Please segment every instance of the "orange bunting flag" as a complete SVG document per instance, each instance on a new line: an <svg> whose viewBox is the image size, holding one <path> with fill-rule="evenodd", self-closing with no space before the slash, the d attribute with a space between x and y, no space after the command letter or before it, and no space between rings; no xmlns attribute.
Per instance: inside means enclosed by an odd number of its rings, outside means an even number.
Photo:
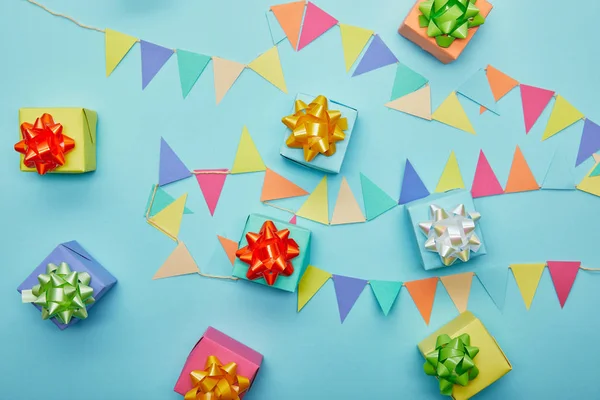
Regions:
<svg viewBox="0 0 600 400"><path fill-rule="evenodd" d="M271 6L271 10L274 14L282 29L286 35L293 49L297 50L298 43L305 7L305 1L298 1L290 3Z"/></svg>
<svg viewBox="0 0 600 400"><path fill-rule="evenodd" d="M467 310L468 301L470 293L472 280L474 274L470 271L465 273L457 274L441 277L440 279L451 299L460 313L461 313Z"/></svg>
<svg viewBox="0 0 600 400"><path fill-rule="evenodd" d="M505 189L505 193L512 193L528 191L539 190L540 187L537 183L534 176L525 159L519 147L517 145L515 152L507 183Z"/></svg>
<svg viewBox="0 0 600 400"><path fill-rule="evenodd" d="M226 254L232 265L233 265L236 258L235 254L238 249L238 243L232 240L218 235L218 238Z"/></svg>
<svg viewBox="0 0 600 400"><path fill-rule="evenodd" d="M431 314L435 297L438 278L436 276L431 278L424 279L404 283L404 284L427 325L429 324Z"/></svg>
<svg viewBox="0 0 600 400"><path fill-rule="evenodd" d="M515 87L520 83L509 76L498 70L490 65L488 65L486 70L488 81L490 85L491 90L495 100L497 101L503 97ZM482 113L487 109L481 105L480 113Z"/></svg>
<svg viewBox="0 0 600 400"><path fill-rule="evenodd" d="M265 174L261 196L261 202L272 200L296 197L308 195L309 193L292 182L271 170L267 168Z"/></svg>

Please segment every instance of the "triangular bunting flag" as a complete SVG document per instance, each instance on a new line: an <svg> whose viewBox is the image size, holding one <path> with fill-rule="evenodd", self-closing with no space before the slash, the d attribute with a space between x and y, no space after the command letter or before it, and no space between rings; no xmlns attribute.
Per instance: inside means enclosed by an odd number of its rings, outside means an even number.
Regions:
<svg viewBox="0 0 600 400"><path fill-rule="evenodd" d="M596 196L600 196L600 175L598 170L600 169L600 161L597 161L596 163L580 183L575 187L579 190L592 194Z"/></svg>
<svg viewBox="0 0 600 400"><path fill-rule="evenodd" d="M357 76L394 63L399 61L383 41L379 35L374 35L374 37L355 70L352 76Z"/></svg>
<svg viewBox="0 0 600 400"><path fill-rule="evenodd" d="M528 133L548 104L554 95L554 92L548 90L522 84L520 86L526 133Z"/></svg>
<svg viewBox="0 0 600 400"><path fill-rule="evenodd" d="M347 73L351 68L374 33L373 31L359 27L339 23L340 27L345 66Z"/></svg>
<svg viewBox="0 0 600 400"><path fill-rule="evenodd" d="M327 225L329 222L328 199L327 186L327 176L324 176L321 181L296 213L296 215L301 217Z"/></svg>
<svg viewBox="0 0 600 400"><path fill-rule="evenodd" d="M293 48L295 50L297 49L298 41L305 9L305 1L298 1L290 3L272 6L271 9Z"/></svg>
<svg viewBox="0 0 600 400"><path fill-rule="evenodd" d="M235 82L245 68L245 65L234 61L232 61L217 57L213 57L214 80L216 104L219 104L225 95Z"/></svg>
<svg viewBox="0 0 600 400"><path fill-rule="evenodd" d="M147 220L152 225L159 230L164 233L172 239L176 241L178 236L187 197L187 194L184 194L157 214Z"/></svg>
<svg viewBox="0 0 600 400"><path fill-rule="evenodd" d="M190 177L191 173L163 138L161 138L160 156L159 165L159 186L161 186L183 179Z"/></svg>
<svg viewBox="0 0 600 400"><path fill-rule="evenodd" d="M284 77L277 46L274 46L266 52L260 55L247 66L286 94L287 93L287 89Z"/></svg>
<svg viewBox="0 0 600 400"><path fill-rule="evenodd" d="M568 297L573 285L578 272L580 268L581 262L552 261L548 261L547 264L557 295L562 309Z"/></svg>
<svg viewBox="0 0 600 400"><path fill-rule="evenodd" d="M488 64L486 71L487 78L493 95L496 102L503 97L515 87L520 84L519 82L500 71ZM485 111L485 107L481 106L480 113L482 113Z"/></svg>
<svg viewBox="0 0 600 400"><path fill-rule="evenodd" d="M431 111L431 92L430 87L427 83L423 88L391 101L385 104L386 107L412 115L427 120L432 120Z"/></svg>
<svg viewBox="0 0 600 400"><path fill-rule="evenodd" d="M561 151L556 151L550 164L542 185L541 189L564 190L575 190L576 180L575 182L574 168L571 160Z"/></svg>
<svg viewBox="0 0 600 400"><path fill-rule="evenodd" d="M565 99L561 96L557 95L554 105L545 130L543 134L542 141L547 139L553 136L557 133L565 129L576 122L585 118L585 116Z"/></svg>
<svg viewBox="0 0 600 400"><path fill-rule="evenodd" d="M476 133L455 92L452 92L436 110L432 114L432 119L458 129L475 135Z"/></svg>
<svg viewBox="0 0 600 400"><path fill-rule="evenodd" d="M395 78L392 90L392 94L390 100L398 99L416 91L428 83L428 79L427 79L421 75L402 63L398 62Z"/></svg>
<svg viewBox="0 0 600 400"><path fill-rule="evenodd" d="M440 193L448 191L454 189L463 189L465 188L457 160L454 151L452 151L446 164L435 190L436 193Z"/></svg>
<svg viewBox="0 0 600 400"><path fill-rule="evenodd" d="M542 263L538 263L536 264L513 264L510 266L524 301L528 311L530 307L546 264Z"/></svg>
<svg viewBox="0 0 600 400"><path fill-rule="evenodd" d="M429 196L430 193L424 184L408 159L406 161L403 180L401 190L401 192L398 204L404 204Z"/></svg>
<svg viewBox="0 0 600 400"><path fill-rule="evenodd" d="M595 153L600 150L600 126L592 121L586 118L584 125L580 143L576 162L576 166L578 166L590 157Z"/></svg>
<svg viewBox="0 0 600 400"><path fill-rule="evenodd" d="M473 274L472 272L464 272L466 273L457 274L441 277L440 278L441 281L460 314L467 310L468 301L470 293Z"/></svg>
<svg viewBox="0 0 600 400"><path fill-rule="evenodd" d="M246 126L244 126L234 161L233 167L230 171L231 174L235 174L265 171L266 167L254 143Z"/></svg>
<svg viewBox="0 0 600 400"><path fill-rule="evenodd" d="M474 198L482 197L502 194L504 192L484 153L481 149L480 152L479 157L471 190L472 196Z"/></svg>
<svg viewBox="0 0 600 400"><path fill-rule="evenodd" d="M195 175L208 207L211 216L213 216L223 187L228 174L226 169L218 169L214 170L194 171L197 172L203 172L201 173L196 173Z"/></svg>
<svg viewBox="0 0 600 400"><path fill-rule="evenodd" d="M368 282L365 280L343 276L333 274L332 277L336 294L341 322L343 323L352 308Z"/></svg>
<svg viewBox="0 0 600 400"><path fill-rule="evenodd" d="M376 298L385 316L388 315L397 298L403 284L402 282L372 280L371 280L370 279L369 283Z"/></svg>
<svg viewBox="0 0 600 400"><path fill-rule="evenodd" d="M396 201L392 198L362 173L360 175L363 200L366 213L366 217L369 221L377 217L398 205Z"/></svg>
<svg viewBox="0 0 600 400"><path fill-rule="evenodd" d="M431 314L434 302L438 278L437 277L428 278L404 283L404 284L420 313L427 325L429 324Z"/></svg>
<svg viewBox="0 0 600 400"><path fill-rule="evenodd" d="M142 77L142 90L146 87L163 66L174 53L173 49L166 48L152 43L141 40L141 55Z"/></svg>
<svg viewBox="0 0 600 400"><path fill-rule="evenodd" d="M235 254L238 249L238 243L230 239L217 235L220 243L228 258L231 263L231 265L233 265L236 258L236 254Z"/></svg>
<svg viewBox="0 0 600 400"><path fill-rule="evenodd" d="M591 171L589 175L590 177L594 177L600 175L600 165L596 165L592 171Z"/></svg>
<svg viewBox="0 0 600 400"><path fill-rule="evenodd" d="M592 157L593 155L594 162L599 163L600 161L600 154L593 154Z"/></svg>
<svg viewBox="0 0 600 400"><path fill-rule="evenodd" d="M172 203L175 199L164 190L156 185L153 185L149 195L144 215L153 216L164 209L167 206ZM192 214L193 212L185 206L184 210L184 214ZM153 194L155 199L152 201ZM150 207L151 201L152 203L152 207Z"/></svg>
<svg viewBox="0 0 600 400"><path fill-rule="evenodd" d="M332 276L331 274L313 266L309 265L306 270L301 279L298 286L297 310L299 313L308 302Z"/></svg>
<svg viewBox="0 0 600 400"><path fill-rule="evenodd" d="M156 273L153 278L153 280L189 274L199 273L198 266L183 242L179 242L176 247Z"/></svg>
<svg viewBox="0 0 600 400"><path fill-rule="evenodd" d="M342 180L335 206L331 223L333 225L365 222L365 218L353 194L345 177Z"/></svg>
<svg viewBox="0 0 600 400"><path fill-rule="evenodd" d="M182 95L185 99L191 90L211 59L210 57L205 55L191 52L179 49L176 50L176 51Z"/></svg>
<svg viewBox="0 0 600 400"><path fill-rule="evenodd" d="M289 221L290 224L292 224L296 225L297 223L297 217L298 216L294 215L293 216Z"/></svg>
<svg viewBox="0 0 600 400"><path fill-rule="evenodd" d="M276 45L285 39L286 39L286 35L278 21L273 12L269 10L266 14L267 21L268 23L273 45Z"/></svg>
<svg viewBox="0 0 600 400"><path fill-rule="evenodd" d="M260 201L263 202L271 200L282 199L307 195L310 194L303 189L282 176L267 168L264 179Z"/></svg>
<svg viewBox="0 0 600 400"><path fill-rule="evenodd" d="M508 179L505 189L505 193L511 193L538 190L539 186L536 181L534 176L529 167L519 147L517 145L515 152Z"/></svg>
<svg viewBox="0 0 600 400"><path fill-rule="evenodd" d="M505 302L508 273L508 268L504 267L498 267L482 269L478 270L476 275L487 292L500 311L503 309Z"/></svg>
<svg viewBox="0 0 600 400"><path fill-rule="evenodd" d="M484 69L480 69L468 79L456 91L474 102L483 106L489 110L497 114L496 103L492 92Z"/></svg>
<svg viewBox="0 0 600 400"><path fill-rule="evenodd" d="M107 28L105 31L105 58L106 76L108 77L133 46L138 40L137 38L112 30Z"/></svg>
<svg viewBox="0 0 600 400"><path fill-rule="evenodd" d="M298 50L300 50L331 28L336 25L338 21L333 17L318 7L313 3L309 1L307 5L298 46Z"/></svg>

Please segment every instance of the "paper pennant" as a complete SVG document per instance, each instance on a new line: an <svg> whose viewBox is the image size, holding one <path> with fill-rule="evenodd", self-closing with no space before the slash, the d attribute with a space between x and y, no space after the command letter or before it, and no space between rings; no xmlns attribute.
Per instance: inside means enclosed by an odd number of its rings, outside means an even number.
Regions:
<svg viewBox="0 0 600 400"><path fill-rule="evenodd" d="M284 77L277 46L271 47L271 49L259 56L248 65L248 67L285 93L287 93L287 89Z"/></svg>
<svg viewBox="0 0 600 400"><path fill-rule="evenodd" d="M235 174L265 171L266 167L254 143L246 126L244 126L234 161L233 167L230 171L231 174Z"/></svg>
<svg viewBox="0 0 600 400"><path fill-rule="evenodd" d="M600 162L596 162L596 163L580 183L575 187L579 190L598 196L600 196L600 175L596 175L592 176L593 173L597 173L598 169L600 169Z"/></svg>
<svg viewBox="0 0 600 400"><path fill-rule="evenodd" d="M404 284L420 313L427 325L429 324L431 314L435 297L438 278L436 276L431 278L424 279L404 283Z"/></svg>
<svg viewBox="0 0 600 400"><path fill-rule="evenodd" d="M560 95L557 95L554 105L545 130L543 134L542 140L545 140L551 137L575 123L585 118L585 116Z"/></svg>
<svg viewBox="0 0 600 400"><path fill-rule="evenodd" d="M353 194L345 177L343 177L332 217L331 224L334 225L365 222L365 218Z"/></svg>
<svg viewBox="0 0 600 400"><path fill-rule="evenodd" d="M487 78L493 95L496 102L503 97L515 87L520 84L519 82L500 71L488 64L486 71ZM480 113L482 113L485 111L485 107L481 106Z"/></svg>
<svg viewBox="0 0 600 400"><path fill-rule="evenodd" d="M482 150L480 150L479 157L471 190L472 196L474 198L503 194L504 191L501 186L486 157Z"/></svg>
<svg viewBox="0 0 600 400"><path fill-rule="evenodd" d="M590 157L595 153L600 150L600 126L592 121L586 118L584 125L580 143L576 162L576 166L578 166Z"/></svg>
<svg viewBox="0 0 600 400"><path fill-rule="evenodd" d="M185 99L205 69L211 59L211 57L201 54L191 52L179 49L176 50L176 51L182 95Z"/></svg>
<svg viewBox="0 0 600 400"><path fill-rule="evenodd" d="M553 261L548 261L547 264L557 295L562 309L568 297L573 285L581 264L581 262Z"/></svg>
<svg viewBox="0 0 600 400"><path fill-rule="evenodd" d="M465 187L454 151L452 151L446 164L435 190L436 193L440 193L448 191L454 189L464 189Z"/></svg>
<svg viewBox="0 0 600 400"><path fill-rule="evenodd" d="M379 35L374 35L374 37L355 70L352 76L357 76L394 63L399 61L383 41Z"/></svg>
<svg viewBox="0 0 600 400"><path fill-rule="evenodd" d="M172 203L175 199L164 190L156 185L152 185L152 187L148 199L144 215L153 216L162 210L167 206ZM186 207L184 209L184 214L191 214L194 212ZM150 205L151 201L153 206L150 208ZM153 194L154 196L154 201L152 201ZM148 213L149 207L150 209Z"/></svg>
<svg viewBox="0 0 600 400"><path fill-rule="evenodd" d="M219 241L229 260L232 266L234 263L236 258L236 254L235 254L238 249L238 243L232 240L218 235L218 237Z"/></svg>
<svg viewBox="0 0 600 400"><path fill-rule="evenodd" d="M164 139L165 138L161 138L160 156L159 165L159 186L161 186L183 179L190 177L191 173L187 167L183 163Z"/></svg>
<svg viewBox="0 0 600 400"><path fill-rule="evenodd" d="M475 135L476 133L457 96L456 97L456 92L452 92L436 110L432 114L432 119L458 129Z"/></svg>
<svg viewBox="0 0 600 400"><path fill-rule="evenodd" d="M142 77L142 89L144 89L150 82L174 53L173 49L166 48L152 43L141 40L141 55Z"/></svg>
<svg viewBox="0 0 600 400"><path fill-rule="evenodd" d="M106 76L108 77L133 46L138 40L137 38L112 30L107 28L105 31L105 60Z"/></svg>
<svg viewBox="0 0 600 400"><path fill-rule="evenodd" d="M463 273L440 277L440 280L446 289L451 299L460 313L466 311L468 303L471 287L473 276L473 272L467 272Z"/></svg>
<svg viewBox="0 0 600 400"><path fill-rule="evenodd" d="M220 102L238 78L245 68L245 65L234 61L232 61L217 57L213 57L214 80L216 104L219 104Z"/></svg>
<svg viewBox="0 0 600 400"><path fill-rule="evenodd" d="M387 281L371 280L369 283L374 294L385 316L388 315L397 298L403 284L402 282Z"/></svg>
<svg viewBox="0 0 600 400"><path fill-rule="evenodd" d="M407 66L400 62L398 62L394 83L392 89L392 94L390 100L398 99L416 91L428 83L428 79L424 77Z"/></svg>
<svg viewBox="0 0 600 400"><path fill-rule="evenodd" d="M153 280L189 274L194 274L199 272L198 266L183 242L179 242L176 247L156 273L153 278Z"/></svg>
<svg viewBox="0 0 600 400"><path fill-rule="evenodd" d="M176 241L178 236L187 197L186 193L177 199L154 216L148 219L149 223L172 239Z"/></svg>
<svg viewBox="0 0 600 400"><path fill-rule="evenodd" d="M346 72L348 72L357 59L368 42L375 33L371 30L366 29L359 27L339 23L340 26L342 45L344 56L344 60L346 68Z"/></svg>
<svg viewBox="0 0 600 400"><path fill-rule="evenodd" d="M331 274L313 266L309 265L306 270L301 279L298 286L297 310L299 313L308 302L332 276Z"/></svg>
<svg viewBox="0 0 600 400"><path fill-rule="evenodd" d="M295 214L289 221L289 223L296 225L297 223L297 217Z"/></svg>
<svg viewBox="0 0 600 400"><path fill-rule="evenodd" d="M386 107L412 115L427 120L432 120L431 111L431 92L430 87L427 83L423 88L391 101L385 104Z"/></svg>
<svg viewBox="0 0 600 400"><path fill-rule="evenodd" d="M324 176L320 182L314 190L296 213L296 215L301 217L327 225L329 222L328 199L327 186L327 176Z"/></svg>
<svg viewBox="0 0 600 400"><path fill-rule="evenodd" d="M398 204L404 204L429 196L430 193L408 159L406 161L403 180L401 190L401 192Z"/></svg>
<svg viewBox="0 0 600 400"><path fill-rule="evenodd" d="M476 275L487 292L500 311L503 309L505 302L508 273L508 268L504 266L500 267L488 268L478 270Z"/></svg>
<svg viewBox="0 0 600 400"><path fill-rule="evenodd" d="M485 69L480 69L465 82L460 86L457 92L489 110L497 114L496 103L486 73Z"/></svg>
<svg viewBox="0 0 600 400"><path fill-rule="evenodd" d="M352 308L368 282L365 280L343 276L333 274L332 277L336 294L341 322L343 323Z"/></svg>
<svg viewBox="0 0 600 400"><path fill-rule="evenodd" d="M526 133L528 133L544 110L554 95L554 92L548 90L522 84L520 86Z"/></svg>
<svg viewBox="0 0 600 400"><path fill-rule="evenodd" d="M306 11L298 45L298 50L300 50L327 31L338 23L337 19L336 19L318 7L313 3L309 1L306 8Z"/></svg>
<svg viewBox="0 0 600 400"><path fill-rule="evenodd" d="M208 173L195 174L197 180L206 202L211 216L214 214L223 187L228 174L218 172L227 172L227 169L219 169L215 170L211 170L195 171L198 172L210 172Z"/></svg>
<svg viewBox="0 0 600 400"><path fill-rule="evenodd" d="M524 301L528 311L530 307L535 294L544 269L546 265L545 263L537 263L535 264L513 264L510 266Z"/></svg>
<svg viewBox="0 0 600 400"><path fill-rule="evenodd" d="M276 45L285 39L286 39L286 35L274 14L272 11L267 11L266 16L272 40L273 45Z"/></svg>
<svg viewBox="0 0 600 400"><path fill-rule="evenodd" d="M260 202L263 202L271 200L281 199L302 196L310 194L292 182L271 170L267 168L264 178Z"/></svg>
<svg viewBox="0 0 600 400"><path fill-rule="evenodd" d="M515 152L508 179L505 189L505 193L511 193L537 190L540 188L536 181L534 176L527 163L519 147L517 145Z"/></svg>
<svg viewBox="0 0 600 400"><path fill-rule="evenodd" d="M591 171L589 175L590 177L594 177L600 175L600 165L596 165L592 171Z"/></svg>
<svg viewBox="0 0 600 400"><path fill-rule="evenodd" d="M592 156L594 160L594 162L598 163L599 161L600 163L600 154L593 154Z"/></svg>
<svg viewBox="0 0 600 400"><path fill-rule="evenodd" d="M542 184L542 189L563 190L575 190L576 180L575 182L574 168L572 162L563 151L559 151L557 150L554 155Z"/></svg>
<svg viewBox="0 0 600 400"><path fill-rule="evenodd" d="M295 50L297 49L298 41L305 9L305 1L298 1L290 3L272 6L271 9L293 48Z"/></svg>
<svg viewBox="0 0 600 400"><path fill-rule="evenodd" d="M398 205L396 201L392 198L362 173L360 175L363 200L366 213L366 217L369 221L377 217Z"/></svg>

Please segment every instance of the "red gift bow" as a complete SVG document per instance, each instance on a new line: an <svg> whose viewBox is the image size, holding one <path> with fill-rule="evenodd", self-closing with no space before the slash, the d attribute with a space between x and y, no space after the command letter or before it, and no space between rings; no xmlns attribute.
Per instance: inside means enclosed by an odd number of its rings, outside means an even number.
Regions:
<svg viewBox="0 0 600 400"><path fill-rule="evenodd" d="M59 123L55 123L52 116L45 112L41 117L37 118L33 125L26 122L20 126L23 139L14 145L14 149L18 152L25 155L24 164L29 168L36 168L37 172L42 175L55 169L65 164L65 154L72 150L75 146L75 141L62 133L64 127Z"/></svg>
<svg viewBox="0 0 600 400"><path fill-rule="evenodd" d="M273 285L279 275L289 276L295 271L290 260L296 257L301 253L298 245L294 240L289 237L290 232L288 228L278 231L275 225L272 221L268 220L262 226L259 233L248 232L246 235L248 245L236 251L236 255L241 261L250 265L246 276L249 280L253 280L263 277L269 286Z"/></svg>

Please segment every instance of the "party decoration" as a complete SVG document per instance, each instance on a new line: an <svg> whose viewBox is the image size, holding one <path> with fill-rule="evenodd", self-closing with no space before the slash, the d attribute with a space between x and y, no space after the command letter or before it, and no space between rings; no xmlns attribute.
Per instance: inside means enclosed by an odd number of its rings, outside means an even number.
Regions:
<svg viewBox="0 0 600 400"><path fill-rule="evenodd" d="M162 188L155 184L153 184L147 202L144 215L150 217L155 215L176 200L170 195ZM184 214L193 214L193 211L186 206L184 209Z"/></svg>
<svg viewBox="0 0 600 400"><path fill-rule="evenodd" d="M265 171L266 167L254 143L246 126L244 126L242 130L241 138L238 146L233 166L230 171L231 174L235 174Z"/></svg>
<svg viewBox="0 0 600 400"><path fill-rule="evenodd" d="M341 322L343 323L368 282L365 280L349 277L337 275L333 274L332 277L334 284L340 317Z"/></svg>
<svg viewBox="0 0 600 400"><path fill-rule="evenodd" d="M271 170L267 168L266 171L260 201L263 202L272 200L288 198L308 195L309 193L292 182Z"/></svg>
<svg viewBox="0 0 600 400"><path fill-rule="evenodd" d="M178 199L153 216L147 219L148 223L175 241L178 242L178 236L184 211L187 197L187 193L178 198Z"/></svg>
<svg viewBox="0 0 600 400"><path fill-rule="evenodd" d="M596 161L595 165L592 168L583 179L576 187L579 190L592 194L596 196L600 196L600 173L596 173L597 170L600 169L600 161Z"/></svg>
<svg viewBox="0 0 600 400"><path fill-rule="evenodd" d="M458 88L457 92L477 103L498 115L496 108L496 104L486 73L485 69L480 69Z"/></svg>
<svg viewBox="0 0 600 400"><path fill-rule="evenodd" d="M309 1L307 4L302 28L298 45L298 51L302 49L307 45L330 29L338 23L338 20L333 17L318 7L313 3Z"/></svg>
<svg viewBox="0 0 600 400"><path fill-rule="evenodd" d="M152 278L153 280L190 274L195 274L199 272L199 269L193 257L184 243L180 241L172 252Z"/></svg>
<svg viewBox="0 0 600 400"><path fill-rule="evenodd" d="M562 309L563 308L571 290L578 272L582 263L578 261L548 261L547 265Z"/></svg>
<svg viewBox="0 0 600 400"><path fill-rule="evenodd" d="M468 303L472 280L474 274L471 272L440 277L440 281L441 281L460 314L461 313L467 310Z"/></svg>
<svg viewBox="0 0 600 400"><path fill-rule="evenodd" d="M216 104L219 104L225 95L230 89L235 82L246 67L245 65L237 62L213 56L212 59L213 60L214 76L215 96Z"/></svg>
<svg viewBox="0 0 600 400"><path fill-rule="evenodd" d="M385 104L386 107L427 120L432 120L431 109L431 90L428 83L424 87L414 92L404 95L404 96L391 101Z"/></svg>
<svg viewBox="0 0 600 400"><path fill-rule="evenodd" d="M324 176L317 186L295 214L298 216L327 225L329 222L328 195L327 186L327 176Z"/></svg>
<svg viewBox="0 0 600 400"><path fill-rule="evenodd" d="M383 41L379 35L374 35L370 44L356 68L352 76L356 76L390 65L398 62L398 60L388 47Z"/></svg>
<svg viewBox="0 0 600 400"><path fill-rule="evenodd" d="M309 265L301 279L298 286L298 300L297 311L300 312L308 302L333 275L316 267Z"/></svg>
<svg viewBox="0 0 600 400"><path fill-rule="evenodd" d="M428 83L428 79L427 79L407 66L400 62L398 62L390 100L398 99L414 92L420 89Z"/></svg>
<svg viewBox="0 0 600 400"><path fill-rule="evenodd" d="M477 277L498 309L502 311L504 306L506 293L508 274L508 269L503 266L501 267L495 267L479 269L476 274Z"/></svg>
<svg viewBox="0 0 600 400"><path fill-rule="evenodd" d="M454 151L452 151L442 173L435 190L436 193L441 193L446 192L450 190L457 189L464 189L465 187L456 157Z"/></svg>
<svg viewBox="0 0 600 400"><path fill-rule="evenodd" d="M432 119L458 129L475 135L476 133L457 96L456 97L456 92L452 92L436 110L432 114Z"/></svg>
<svg viewBox="0 0 600 400"><path fill-rule="evenodd" d="M406 161L400 196L398 204L404 204L429 196L431 192L429 192L409 160L407 159Z"/></svg>
<svg viewBox="0 0 600 400"><path fill-rule="evenodd" d="M546 264L544 263L539 263L535 264L511 264L510 266L526 306L527 310L529 310L537 289L540 280Z"/></svg>
<svg viewBox="0 0 600 400"><path fill-rule="evenodd" d="M548 90L522 84L520 86L526 133L528 133L531 129L554 95L555 92Z"/></svg>
<svg viewBox="0 0 600 400"><path fill-rule="evenodd" d="M113 71L138 40L137 38L106 28L105 31L105 56L106 76L108 77Z"/></svg>
<svg viewBox="0 0 600 400"><path fill-rule="evenodd" d="M349 72L352 66L356 61L371 38L374 34L374 31L355 26L339 23L342 42L342 49L343 49L346 72Z"/></svg>
<svg viewBox="0 0 600 400"><path fill-rule="evenodd" d="M538 190L539 186L536 181L519 147L517 145L515 152L508 179L505 189L505 193L511 193Z"/></svg>
<svg viewBox="0 0 600 400"><path fill-rule="evenodd" d="M282 41L286 39L286 35L278 21L273 12L269 10L266 12L266 16L273 44L273 45L277 45Z"/></svg>
<svg viewBox="0 0 600 400"><path fill-rule="evenodd" d="M556 98L553 109L550 116L545 130L543 134L542 141L551 137L575 123L585 118L585 116L560 95L556 95Z"/></svg>
<svg viewBox="0 0 600 400"><path fill-rule="evenodd" d="M353 194L345 177L342 180L335 206L331 223L333 225L365 222L365 218Z"/></svg>
<svg viewBox="0 0 600 400"><path fill-rule="evenodd" d="M190 373L190 378L192 382L193 388L185 394L184 400L240 400L240 395L247 391L250 385L250 379L237 374L237 364L233 362L223 365L219 359L213 355L207 358L204 370L195 370Z"/></svg>
<svg viewBox="0 0 600 400"><path fill-rule="evenodd" d="M595 153L600 150L600 126L589 119L584 120L584 125L580 143L576 162L576 166L578 166L593 155Z"/></svg>
<svg viewBox="0 0 600 400"><path fill-rule="evenodd" d="M408 291L419 312L427 325L429 324L432 310L434 302L436 289L438 280L436 276L431 278L428 278L414 281L406 282L404 284Z"/></svg>
<svg viewBox="0 0 600 400"><path fill-rule="evenodd" d="M501 186L485 155L481 149L480 151L471 191L473 198L489 196L502 194L504 191Z"/></svg>
<svg viewBox="0 0 600 400"><path fill-rule="evenodd" d="M574 173L575 173L572 160L568 158L564 151L557 150L554 155L551 161L542 184L541 189L564 190L575 190L576 181Z"/></svg>
<svg viewBox="0 0 600 400"><path fill-rule="evenodd" d="M519 82L507 75L490 65L488 65L486 69L486 73L489 84L495 100L497 102L519 84ZM480 113L483 113L486 109L483 105L480 108Z"/></svg>
<svg viewBox="0 0 600 400"><path fill-rule="evenodd" d="M396 201L392 198L373 182L371 180L361 173L360 175L364 206L365 208L367 220L371 220L375 218L397 206Z"/></svg>
<svg viewBox="0 0 600 400"><path fill-rule="evenodd" d="M600 175L600 166L598 165L596 165L590 173L589 175L590 177L594 177Z"/></svg>
<svg viewBox="0 0 600 400"><path fill-rule="evenodd" d="M236 253L238 249L238 243L232 240L218 235L218 237L219 241L229 260L232 265L234 264L236 257Z"/></svg>
<svg viewBox="0 0 600 400"><path fill-rule="evenodd" d="M388 315L398 296L402 286L403 286L403 282L391 281L369 280L369 284L377 301L385 316Z"/></svg>
<svg viewBox="0 0 600 400"><path fill-rule="evenodd" d="M192 175L190 171L181 160L164 139L165 138L161 138L159 169L159 186L161 186L180 180L190 177Z"/></svg>
<svg viewBox="0 0 600 400"><path fill-rule="evenodd" d="M192 52L180 49L177 49L176 52L179 74L181 88L183 97L186 98L212 58L206 55ZM216 79L215 77L215 88L217 88ZM166 50L166 56L170 57L170 56ZM215 76L216 74L216 67L215 69Z"/></svg>
<svg viewBox="0 0 600 400"><path fill-rule="evenodd" d="M298 42L303 18L306 4L304 0L290 3L272 6L271 9L286 35L293 49L296 50L298 46Z"/></svg>
<svg viewBox="0 0 600 400"><path fill-rule="evenodd" d="M150 82L174 53L173 49L166 48L152 43L141 40L141 54L142 76L142 89L145 89Z"/></svg>
<svg viewBox="0 0 600 400"><path fill-rule="evenodd" d="M226 179L228 174L228 169L218 169L214 170L194 170L196 178L204 197L211 216L214 215L215 210Z"/></svg>
<svg viewBox="0 0 600 400"><path fill-rule="evenodd" d="M281 64L277 46L275 46L264 53L260 55L247 66L249 68L261 76L276 87L285 93L287 93L287 89Z"/></svg>
<svg viewBox="0 0 600 400"><path fill-rule="evenodd" d="M292 224L296 225L297 223L297 216L295 215L293 215L291 219L290 217L289 223Z"/></svg>

